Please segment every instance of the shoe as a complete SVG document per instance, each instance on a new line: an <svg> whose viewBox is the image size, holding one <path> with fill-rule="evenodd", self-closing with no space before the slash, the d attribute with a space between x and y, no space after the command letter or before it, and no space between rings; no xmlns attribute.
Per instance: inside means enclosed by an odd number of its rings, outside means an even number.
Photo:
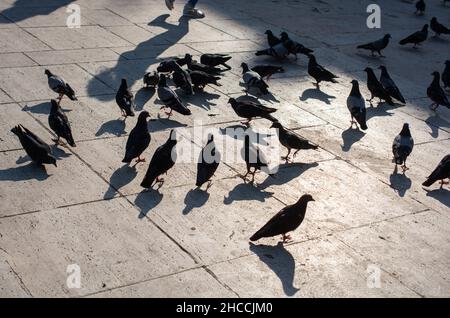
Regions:
<svg viewBox="0 0 450 318"><path fill-rule="evenodd" d="M173 10L174 8L174 1L176 0L165 0L165 3L167 7L169 10Z"/></svg>
<svg viewBox="0 0 450 318"><path fill-rule="evenodd" d="M183 11L183 15L187 17L196 19L200 19L205 17L205 15L202 11L195 8L188 4L186 4Z"/></svg>

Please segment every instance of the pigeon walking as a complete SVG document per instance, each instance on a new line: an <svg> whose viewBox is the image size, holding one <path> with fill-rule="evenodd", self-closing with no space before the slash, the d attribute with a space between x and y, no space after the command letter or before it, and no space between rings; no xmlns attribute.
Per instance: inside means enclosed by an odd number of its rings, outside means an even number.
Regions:
<svg viewBox="0 0 450 318"><path fill-rule="evenodd" d="M439 72L436 71L431 74L433 76L433 80L429 87L427 89L427 96L431 99L433 103L429 106L432 110L436 110L439 106L440 105L447 106L445 107L450 108L450 103L443 89L441 88L440 83L440 76Z"/></svg>
<svg viewBox="0 0 450 318"><path fill-rule="evenodd" d="M177 143L175 130L171 130L169 137L165 144L157 148L151 160L145 176L141 183L141 187L146 188L150 188L156 183L160 183L159 188L161 187L165 180L159 176L165 173L175 165L176 159L176 155L175 148Z"/></svg>
<svg viewBox="0 0 450 318"><path fill-rule="evenodd" d="M272 75L279 73L283 73L285 72L284 68L280 66L270 65L257 65L253 67L252 66L251 70L257 73L263 78L265 77L267 80L268 81Z"/></svg>
<svg viewBox="0 0 450 318"><path fill-rule="evenodd" d="M358 129L358 123L362 130L367 130L366 117L366 111L364 98L362 96L359 89L359 84L357 80L352 80L352 89L347 99L347 107L350 112L351 116L351 126L352 128L354 123Z"/></svg>
<svg viewBox="0 0 450 318"><path fill-rule="evenodd" d="M428 24L425 24L421 30L414 33L403 39L398 43L401 45L409 44L414 44L413 48L415 48L427 39L428 35Z"/></svg>
<svg viewBox="0 0 450 318"><path fill-rule="evenodd" d="M200 62L203 64L213 67L219 66L220 65L224 66L228 71L229 69L230 71L231 67L225 63L230 60L231 58L232 57L226 54L202 54L200 58Z"/></svg>
<svg viewBox="0 0 450 318"><path fill-rule="evenodd" d="M221 86L221 84L217 81L221 79L220 78L219 76L215 76L202 71L191 71L189 72L194 88L201 90L203 90L206 85L211 84L217 86Z"/></svg>
<svg viewBox="0 0 450 318"><path fill-rule="evenodd" d="M280 38L276 37L271 30L266 30L265 33L267 36L267 40L269 47L273 47L283 42Z"/></svg>
<svg viewBox="0 0 450 318"><path fill-rule="evenodd" d="M426 5L424 1L425 0L419 0L415 5L416 9L415 14L418 15L424 15L426 7Z"/></svg>
<svg viewBox="0 0 450 318"><path fill-rule="evenodd" d="M134 111L135 107L135 102L133 94L129 89L127 83L126 79L122 79L121 84L116 94L116 102L120 109L122 113L122 115L125 119L129 116L133 117L135 115Z"/></svg>
<svg viewBox="0 0 450 318"><path fill-rule="evenodd" d="M282 235L282 239L283 243L291 239L290 235L286 235L286 233L293 231L300 226L304 219L308 203L308 202L315 201L310 194L305 194L294 204L285 207L268 221L268 222L249 239L252 241L256 241L262 238L275 236Z"/></svg>
<svg viewBox="0 0 450 318"><path fill-rule="evenodd" d="M450 60L447 60L445 63L446 66L442 74L442 79L444 86L445 89L450 89Z"/></svg>
<svg viewBox="0 0 450 318"><path fill-rule="evenodd" d="M310 54L309 57L308 70L308 74L316 80L315 84L318 89L320 88L320 82L325 81L335 83L337 83L336 78L339 78L338 77L329 71L319 64L318 64L314 55Z"/></svg>
<svg viewBox="0 0 450 318"><path fill-rule="evenodd" d="M51 108L50 113L48 118L48 122L50 127L58 137L54 140L57 145L61 137L64 138L71 147L76 147L74 139L72 135L71 127L67 117L60 107L56 101L52 99L51 102Z"/></svg>
<svg viewBox="0 0 450 318"><path fill-rule="evenodd" d="M449 184L449 182L443 180L450 178L450 154L448 155L447 155L441 160L439 164L430 175L427 179L422 185L426 187L429 187L437 181L440 180L440 188L442 189L444 184Z"/></svg>
<svg viewBox="0 0 450 318"><path fill-rule="evenodd" d="M27 154L33 161L39 165L46 164L52 164L57 167L56 158L52 155L50 146L37 136L26 128L20 124L10 130L18 137L21 144Z"/></svg>
<svg viewBox="0 0 450 318"><path fill-rule="evenodd" d="M78 100L72 87L67 83L60 77L52 73L47 69L44 71L48 78L48 84L51 89L55 92L59 94L58 99L58 104L60 103L64 95L66 95L69 99L73 101L77 101Z"/></svg>
<svg viewBox="0 0 450 318"><path fill-rule="evenodd" d="M220 152L216 148L214 141L214 137L213 133L208 135L208 140L205 146L202 150L200 154L199 159L197 166L197 172L196 185L199 189L204 183L208 182L206 192L210 187L212 183L211 179L216 171L219 165L221 157Z"/></svg>
<svg viewBox="0 0 450 318"><path fill-rule="evenodd" d="M434 31L436 36L440 36L442 34L450 34L450 29L438 22L436 17L434 17L431 19L430 26L433 32Z"/></svg>
<svg viewBox="0 0 450 318"><path fill-rule="evenodd" d="M242 150L244 159L246 163L247 172L243 177L244 180L246 180L248 174L252 175L251 183L255 182L254 181L255 175L258 170L264 171L266 173L270 176L274 176L270 171L268 166L268 162L263 153L259 148L259 147L254 145L250 140L249 134L245 134L244 139L244 146ZM253 171L250 169L253 168Z"/></svg>
<svg viewBox="0 0 450 318"><path fill-rule="evenodd" d="M186 53L185 57L187 64L189 70L194 71L200 71L213 75L217 75L221 73L223 71L219 68L206 65L193 60L192 55Z"/></svg>
<svg viewBox="0 0 450 318"><path fill-rule="evenodd" d="M385 34L384 37L378 40L365 44L357 46L358 49L362 49L369 50L371 51L371 55L374 56L374 52L377 52L380 57L386 57L380 52L387 47L391 38L391 34Z"/></svg>
<svg viewBox="0 0 450 318"><path fill-rule="evenodd" d="M411 153L413 149L414 145L414 141L412 137L409 128L409 124L405 123L399 135L396 136L393 143L392 148L393 153L394 157L393 162L397 165L401 165L404 174L404 172L409 169L406 165L407 158Z"/></svg>
<svg viewBox="0 0 450 318"><path fill-rule="evenodd" d="M257 72L253 71L251 71L246 63L242 63L241 66L243 70L243 72L242 70L243 78L246 88L246 92L249 94L250 90L254 90L258 93L256 94L260 94L264 95L269 94L268 87L267 83L265 82Z"/></svg>
<svg viewBox="0 0 450 318"><path fill-rule="evenodd" d="M144 87L148 87L155 88L158 84L159 80L159 76L158 72L154 71L153 72L149 72L145 73L143 80L144 84Z"/></svg>
<svg viewBox="0 0 450 318"><path fill-rule="evenodd" d="M312 53L314 52L314 51L295 41L289 38L288 34L286 32L282 32L281 35L281 39L284 45L288 51L289 53L294 55L296 60L297 60L297 54L302 54L307 56Z"/></svg>
<svg viewBox="0 0 450 318"><path fill-rule="evenodd" d="M277 129L277 133L279 140L282 145L288 149L288 154L284 157L280 157L288 162L290 160L289 156L292 149L296 151L292 154L294 159L300 150L306 150L310 149L317 150L318 146L312 144L306 139L304 139L283 127L280 122L274 122L271 127Z"/></svg>
<svg viewBox="0 0 450 318"><path fill-rule="evenodd" d="M261 117L269 120L273 122L277 120L270 114L275 112L278 109L267 107L256 101L246 100L237 100L231 97L228 102L232 107L236 114L240 117L247 119L247 122L243 122L243 124L248 125L253 118L257 117Z"/></svg>
<svg viewBox="0 0 450 318"><path fill-rule="evenodd" d="M129 163L135 158L137 158L136 164L140 162L145 162L145 158L141 158L141 155L150 144L151 138L147 125L147 118L151 117L147 111L143 111L139 114L136 126L132 129L128 137L126 145L126 150L124 158L122 161L124 163Z"/></svg>
<svg viewBox="0 0 450 318"><path fill-rule="evenodd" d="M379 69L381 69L380 82L384 88L389 94L392 97L401 102L405 105L406 102L403 96L393 80L391 78L385 66L380 66Z"/></svg>
<svg viewBox="0 0 450 318"><path fill-rule="evenodd" d="M167 114L170 119L173 110L183 115L191 115L191 111L186 107L176 93L171 88L167 86L166 80L166 76L162 73L158 84L158 89L157 91L159 100L165 105L160 108L170 108L170 112L166 112L166 116Z"/></svg>
<svg viewBox="0 0 450 318"><path fill-rule="evenodd" d="M181 88L186 95L192 95L193 93L192 80L188 72L179 66L176 61L172 61L168 63L171 67L173 72L172 77L176 87Z"/></svg>
<svg viewBox="0 0 450 318"><path fill-rule="evenodd" d="M367 73L367 87L371 94L371 98L368 100L372 106L372 101L375 97L379 98L379 103L383 100L390 105L394 106L394 103L389 93L378 80L376 77L374 72L372 68L368 67L363 70Z"/></svg>

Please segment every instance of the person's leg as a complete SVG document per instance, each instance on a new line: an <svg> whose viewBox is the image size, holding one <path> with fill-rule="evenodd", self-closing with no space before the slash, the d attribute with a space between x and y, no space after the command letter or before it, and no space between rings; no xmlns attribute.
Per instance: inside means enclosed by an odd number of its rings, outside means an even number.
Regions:
<svg viewBox="0 0 450 318"><path fill-rule="evenodd" d="M188 5L189 5L193 8L195 8L196 4L197 4L198 0L190 0L188 1Z"/></svg>
<svg viewBox="0 0 450 318"><path fill-rule="evenodd" d="M184 8L183 15L192 18L197 18L195 19L204 18L205 16L205 14L201 11L195 8L196 4L197 4L198 0L189 0L186 4Z"/></svg>
<svg viewBox="0 0 450 318"><path fill-rule="evenodd" d="M165 0L165 3L167 7L169 10L173 10L174 6L174 0Z"/></svg>

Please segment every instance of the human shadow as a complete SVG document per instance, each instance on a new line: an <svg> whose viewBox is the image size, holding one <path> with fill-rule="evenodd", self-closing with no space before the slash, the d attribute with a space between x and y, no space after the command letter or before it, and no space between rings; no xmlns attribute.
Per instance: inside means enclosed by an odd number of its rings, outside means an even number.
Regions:
<svg viewBox="0 0 450 318"><path fill-rule="evenodd" d="M180 18L178 25L166 22L166 20L169 16L169 14L164 14L159 16L148 24L167 30L139 44L131 50L123 53L122 55L131 55L146 48L151 47L155 56L158 57L169 48L176 43L188 33L189 29L189 19L185 18ZM134 85L136 81L140 81L147 70L152 60L150 59L142 59L132 65L132 72L128 71L125 77L124 72L130 68L130 61L123 58L119 58L115 66L103 69L100 73L94 76L113 87L119 87L121 78L126 77L129 88ZM96 83L97 79L94 78L89 81L87 90L89 95L100 100L111 100L113 97L105 95L100 95L96 94Z"/></svg>
<svg viewBox="0 0 450 318"><path fill-rule="evenodd" d="M126 121L122 119L114 119L103 123L95 134L96 137L102 136L103 134L107 133L111 134L115 136L122 136L122 135L126 134L125 127L126 129Z"/></svg>
<svg viewBox="0 0 450 318"><path fill-rule="evenodd" d="M75 0L59 0L56 6L53 1L51 6L43 4L40 6L33 7L29 7L29 0L16 0L12 7L6 9L0 12L0 14L11 20L11 22L7 21L3 23L15 23L20 22L33 17L40 15L47 16L61 7L68 5Z"/></svg>
<svg viewBox="0 0 450 318"><path fill-rule="evenodd" d="M203 206L208 200L211 194L207 192L200 189L195 188L188 191L184 200L185 206L182 212L185 215L192 211L194 208L198 208Z"/></svg>
<svg viewBox="0 0 450 318"><path fill-rule="evenodd" d="M47 179L50 175L48 174L46 169L44 165L39 165L32 161L31 161L26 165L4 169L0 169L0 181L23 181L32 180L43 181Z"/></svg>
<svg viewBox="0 0 450 318"><path fill-rule="evenodd" d="M136 104L135 109L137 111L142 111L144 107L147 102L152 98L156 91L156 89L152 87L143 87L136 92L135 96L135 100Z"/></svg>
<svg viewBox="0 0 450 318"><path fill-rule="evenodd" d="M114 171L110 178L109 183L110 185L104 196L105 199L113 197L117 190L130 183L137 175L137 171L135 166L131 166L126 164Z"/></svg>
<svg viewBox="0 0 450 318"><path fill-rule="evenodd" d="M240 183L233 188L228 194L228 195L224 197L224 201L223 201L225 205L229 205L236 201L254 201L265 202L266 199L272 197L273 193L271 192L262 191L260 189L249 183Z"/></svg>
<svg viewBox="0 0 450 318"><path fill-rule="evenodd" d="M444 188L440 189L430 190L424 190L428 193L426 195L429 197L431 197L439 201L443 204L448 207L450 207L450 191Z"/></svg>
<svg viewBox="0 0 450 318"><path fill-rule="evenodd" d="M256 245L250 242L250 251L256 254L262 262L264 262L277 276L280 279L284 293L288 296L292 296L296 294L300 289L294 286L295 270L295 260L292 254L288 251L280 241L276 246L262 245Z"/></svg>
<svg viewBox="0 0 450 318"><path fill-rule="evenodd" d="M163 197L163 194L153 188L148 190L144 190L137 195L135 199L134 204L138 207L140 212L138 216L139 220L147 216L146 215L160 203Z"/></svg>
<svg viewBox="0 0 450 318"><path fill-rule="evenodd" d="M321 101L326 104L331 104L331 99L335 99L336 97L332 95L327 94L319 89L315 88L314 89L310 88L303 91L302 96L300 96L300 101L305 101L309 99L313 99Z"/></svg>
<svg viewBox="0 0 450 318"><path fill-rule="evenodd" d="M357 128L354 128L356 129L350 127L346 130L342 132L341 136L343 140L343 145L341 145L341 147L342 151L346 152L350 151L351 147L357 142L361 140L365 135L362 131Z"/></svg>
<svg viewBox="0 0 450 318"><path fill-rule="evenodd" d="M276 175L276 178L269 176L261 183L257 187L261 189L265 189L271 186L276 185L282 185L287 183L297 178L306 171L311 168L317 167L319 164L316 162L312 163L288 163L282 164L278 166L278 171Z"/></svg>
<svg viewBox="0 0 450 318"><path fill-rule="evenodd" d="M390 176L390 186L397 192L400 197L404 197L407 191L411 188L412 182L410 178L409 178L404 174L398 174L398 170L397 166L396 166L393 172Z"/></svg>

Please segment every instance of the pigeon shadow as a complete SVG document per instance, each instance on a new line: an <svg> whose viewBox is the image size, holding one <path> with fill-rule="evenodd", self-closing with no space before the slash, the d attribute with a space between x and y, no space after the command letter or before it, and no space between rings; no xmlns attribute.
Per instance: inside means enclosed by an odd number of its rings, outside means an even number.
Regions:
<svg viewBox="0 0 450 318"><path fill-rule="evenodd" d="M103 198L106 199L113 197L119 189L130 183L137 175L137 171L135 166L131 166L126 164L114 171L114 172L111 176L109 182L110 185Z"/></svg>
<svg viewBox="0 0 450 318"><path fill-rule="evenodd" d="M398 174L397 167L398 166L396 166L393 172L390 176L390 186L397 192L400 197L404 197L407 191L411 188L412 182L410 178L409 178L404 174Z"/></svg>
<svg viewBox="0 0 450 318"><path fill-rule="evenodd" d="M162 201L163 195L158 191L154 189L150 189L148 190L144 190L137 195L135 199L134 204L138 207L140 212L138 218L141 219L147 216L148 213L153 209Z"/></svg>
<svg viewBox="0 0 450 318"><path fill-rule="evenodd" d="M203 206L208 200L210 196L211 195L207 192L200 189L195 188L188 191L184 200L185 206L182 212L185 215L191 212L194 208L198 208Z"/></svg>
<svg viewBox="0 0 450 318"><path fill-rule="evenodd" d="M136 92L135 99L136 104L135 109L137 111L142 111L144 107L147 102L152 98L156 91L156 89L152 87L143 87Z"/></svg>
<svg viewBox="0 0 450 318"><path fill-rule="evenodd" d="M258 188L265 189L271 186L276 185L282 185L287 183L297 178L301 175L306 171L311 168L317 167L319 164L316 162L312 163L288 163L282 164L278 166L278 171L275 177L268 176L262 183L258 185Z"/></svg>
<svg viewBox="0 0 450 318"><path fill-rule="evenodd" d="M284 293L288 296L293 296L300 290L294 286L295 270L295 260L291 253L287 251L283 244L280 241L276 246L262 245L256 245L250 242L250 251L256 254L262 262L264 262L277 276L280 279Z"/></svg>
<svg viewBox="0 0 450 318"><path fill-rule="evenodd" d="M271 192L262 191L256 187L249 183L240 183L233 188L228 194L228 195L224 197L224 201L223 201L225 205L229 205L236 201L254 201L265 202L266 199L272 197L273 193Z"/></svg>
<svg viewBox="0 0 450 318"><path fill-rule="evenodd" d="M365 135L362 131L357 128L351 128L351 127L346 130L342 132L341 136L343 140L343 145L341 145L341 147L342 151L346 152L350 151L351 147L357 142L361 140Z"/></svg>
<svg viewBox="0 0 450 318"><path fill-rule="evenodd" d="M433 114L433 115L428 117L425 121L425 123L429 126L431 130L430 135L434 138L438 138L439 136L439 129L449 129L450 127L450 123L446 120L442 118L438 115L437 114Z"/></svg>
<svg viewBox="0 0 450 318"><path fill-rule="evenodd" d="M67 152L62 148L55 144L51 147L52 151L52 155L58 160L63 160L61 159L67 158L73 155L71 154L73 153Z"/></svg>
<svg viewBox="0 0 450 318"><path fill-rule="evenodd" d="M248 129L252 130L253 129L241 124L234 124L236 125L231 125L224 128L219 128L219 133L224 136L226 135L227 136L236 140L241 140L243 141L245 136ZM253 143L256 143L261 145L268 146L269 144L266 138L271 137L272 137L272 134L265 134L253 131L253 134L255 134L255 140L252 140Z"/></svg>
<svg viewBox="0 0 450 318"><path fill-rule="evenodd" d="M103 123L95 134L96 138L97 137L101 136L106 133L111 134L115 136L121 136L126 134L125 127L126 129L126 121L122 119L115 119L107 122Z"/></svg>
<svg viewBox="0 0 450 318"><path fill-rule="evenodd" d="M210 93L205 91L200 91L191 96L187 96L186 101L187 102L191 105L193 105L206 110L211 110L211 107L218 105L215 103L211 101L213 101L220 98L219 94Z"/></svg>
<svg viewBox="0 0 450 318"><path fill-rule="evenodd" d="M300 96L300 101L305 101L309 99L313 99L321 101L326 104L329 105L331 104L331 99L335 99L337 97L330 95L329 95L322 91L316 88L313 89L311 88L303 91L302 96Z"/></svg>
<svg viewBox="0 0 450 318"><path fill-rule="evenodd" d="M36 164L36 163L32 161L26 165L18 167L9 168L0 170L0 181L14 181L14 182L31 180L44 181L50 176L47 172L45 166L41 166Z"/></svg>
<svg viewBox="0 0 450 318"><path fill-rule="evenodd" d="M373 107L373 103L372 106L366 108L366 121L369 121L371 118L376 117L392 116L394 114L390 112L387 111L392 110L404 106L404 105L398 103L394 103L394 105L390 105L384 102L380 103L378 103L377 107Z"/></svg>
<svg viewBox="0 0 450 318"><path fill-rule="evenodd" d="M447 207L450 207L450 191L444 188L440 189L430 190L424 190L428 193L426 195L429 197L431 197L439 201Z"/></svg>
<svg viewBox="0 0 450 318"><path fill-rule="evenodd" d="M43 102L41 103L40 103L30 107L28 104L23 107L22 110L28 112L30 112L36 114L50 114L51 104L50 102Z"/></svg>
<svg viewBox="0 0 450 318"><path fill-rule="evenodd" d="M4 10L0 12L0 14L8 18L7 20L2 23L15 23L26 20L33 17L38 15L47 16L61 7L68 5L75 0L59 0L56 5L54 1L52 1L52 6L43 4L39 6L34 7L30 7L30 0L16 0L13 6ZM9 20L13 20L11 22Z"/></svg>
<svg viewBox="0 0 450 318"><path fill-rule="evenodd" d="M174 129L179 128L186 127L189 125L178 122L178 121L166 118L161 118L159 113L156 119L150 119L149 122L148 129L149 133L156 132L168 129Z"/></svg>

